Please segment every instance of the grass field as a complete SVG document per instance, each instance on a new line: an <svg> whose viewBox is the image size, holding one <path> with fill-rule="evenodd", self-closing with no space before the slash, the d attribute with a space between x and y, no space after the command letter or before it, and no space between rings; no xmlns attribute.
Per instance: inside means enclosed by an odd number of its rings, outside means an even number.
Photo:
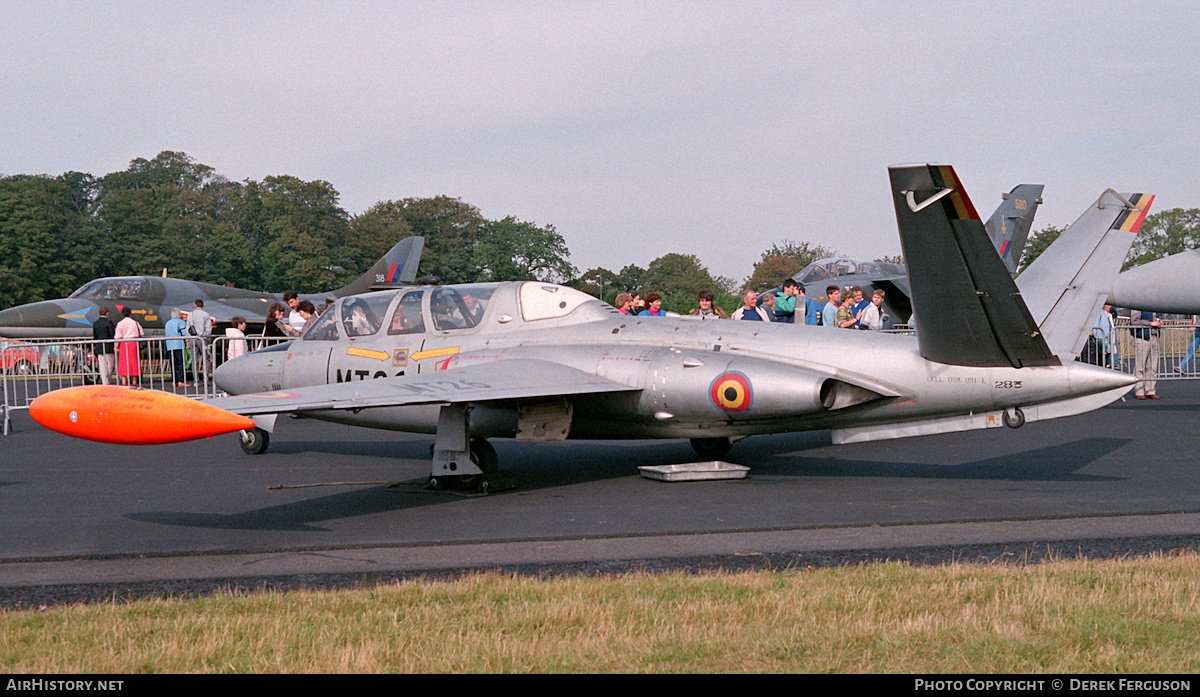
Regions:
<svg viewBox="0 0 1200 697"><path fill-rule="evenodd" d="M676 573L542 579L485 573L450 582L411 581L356 591L222 594L202 598L68 606L0 613L0 667L9 673L308 672L716 672L1065 673L1193 673L1200 669L1200 555L1187 554L1118 561L1062 561L1026 566L912 566L893 562L814 570L693 575Z"/></svg>

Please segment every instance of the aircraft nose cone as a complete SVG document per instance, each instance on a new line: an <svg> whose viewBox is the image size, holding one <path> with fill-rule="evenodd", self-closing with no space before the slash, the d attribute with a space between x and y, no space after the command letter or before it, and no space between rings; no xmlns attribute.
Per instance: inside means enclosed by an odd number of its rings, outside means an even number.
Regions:
<svg viewBox="0 0 1200 697"><path fill-rule="evenodd" d="M248 363L254 362L249 354L224 363L214 371L214 381L219 389L230 394L242 394L252 391L249 386L252 370L248 368Z"/></svg>
<svg viewBox="0 0 1200 697"><path fill-rule="evenodd" d="M41 301L7 309L0 311L0 335L16 338L27 338L45 335L37 330L48 328L61 328L67 325L67 320L60 316L66 313L60 305L52 301Z"/></svg>
<svg viewBox="0 0 1200 697"><path fill-rule="evenodd" d="M1109 369L1078 362L1068 363L1069 375L1069 381L1072 391L1081 394L1097 394L1121 388L1131 388L1137 381L1134 376L1114 370Z"/></svg>
<svg viewBox="0 0 1200 697"><path fill-rule="evenodd" d="M224 363L215 370L214 375L215 383L220 390L232 395L256 393L281 389L282 381L283 361L292 342L285 342L247 354Z"/></svg>

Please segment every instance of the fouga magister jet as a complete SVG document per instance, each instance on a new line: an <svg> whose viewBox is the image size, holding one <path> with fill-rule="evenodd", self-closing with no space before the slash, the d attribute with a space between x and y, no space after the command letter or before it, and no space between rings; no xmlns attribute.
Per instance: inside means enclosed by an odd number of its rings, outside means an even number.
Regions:
<svg viewBox="0 0 1200 697"><path fill-rule="evenodd" d="M430 485L486 486L498 465L489 437L525 440L687 438L705 459L723 456L736 440L759 434L830 428L835 444L1004 426L1083 413L1107 405L1130 389L1132 376L1074 361L1153 197L1105 192L1027 272L1029 286L1018 290L951 167L921 164L890 167L893 197L916 305L924 320L918 336L758 322L632 317L578 290L537 281L413 288L340 299L302 338L228 361L216 373L217 384L233 396L198 403L166 393L97 386L59 390L38 398L29 409L39 423L68 435L110 442L168 442L240 430L246 452L262 452L279 413L367 427L435 434Z"/></svg>
<svg viewBox="0 0 1200 697"><path fill-rule="evenodd" d="M101 307L109 307L111 318L120 318L122 308L129 307L133 318L140 323L147 334L162 334L164 325L170 318L172 309L179 308L186 315L198 298L205 302L205 309L220 326L227 326L234 316L246 317L249 325L260 328L270 303L282 302L282 295L167 277L143 276L101 277L89 282L66 298L30 303L0 311L0 335L13 338L90 337ZM319 306L328 298L361 293L376 289L413 284L422 252L424 237L412 236L401 240L364 274L347 286L325 293L300 295Z"/></svg>

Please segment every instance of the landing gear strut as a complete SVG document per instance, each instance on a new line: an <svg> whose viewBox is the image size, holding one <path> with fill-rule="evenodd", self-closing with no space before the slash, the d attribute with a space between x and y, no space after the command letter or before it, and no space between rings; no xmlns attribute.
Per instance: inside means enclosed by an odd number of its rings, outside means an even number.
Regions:
<svg viewBox="0 0 1200 697"><path fill-rule="evenodd" d="M426 488L437 489L473 490L482 493L489 493L497 489L498 457L494 448L484 438L471 438L469 444L469 462L480 472L468 474L432 474ZM456 472L460 469L455 467L451 472ZM469 469L463 466L462 471Z"/></svg>
<svg viewBox="0 0 1200 697"><path fill-rule="evenodd" d="M468 436L467 405L454 404L441 407L432 457L431 474L427 489L464 489L487 493L505 488L511 488L512 483L504 480L498 475L498 457L493 447L483 438Z"/></svg>
<svg viewBox="0 0 1200 697"><path fill-rule="evenodd" d="M690 439L690 443L694 451L702 458L708 460L716 460L721 458L728 454L732 447L733 443L728 437L714 437L712 438L694 438Z"/></svg>

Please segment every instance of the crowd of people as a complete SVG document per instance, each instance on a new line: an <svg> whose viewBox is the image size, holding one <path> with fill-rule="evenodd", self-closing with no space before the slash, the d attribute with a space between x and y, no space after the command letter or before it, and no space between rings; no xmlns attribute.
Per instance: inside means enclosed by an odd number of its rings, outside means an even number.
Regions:
<svg viewBox="0 0 1200 697"><path fill-rule="evenodd" d="M812 326L823 326L847 329L879 330L892 328L893 322L882 305L886 292L877 288L869 301L865 299L862 287L848 286L842 299L843 289L831 284L826 290L828 302L824 307L816 300L807 296L805 286L793 279L787 279L778 290L761 294L749 289L742 295L742 305L730 314L715 304L713 291L706 289L699 292L696 306L688 314L705 319L731 319L737 321L753 321L783 323L802 323ZM633 316L660 317L666 314L662 309L661 295L650 292L643 298L636 292L617 294L614 304L620 313Z"/></svg>
<svg viewBox="0 0 1200 697"><path fill-rule="evenodd" d="M121 385L137 387L141 374L141 364L137 339L144 337L144 328L132 317L131 307L121 308L122 319L115 324L109 318L109 309L101 306L98 319L92 326L93 340L98 342L94 347L100 379L103 385L112 384L114 371ZM193 365L197 375L206 376L210 374L209 353L217 323L204 308L204 301L198 298L184 320L184 310L172 308L168 322L164 322L165 348L171 367L172 384L177 387L187 387L185 352L185 341L189 336L198 339L202 349L195 352ZM271 303L264 319L262 337L267 338L294 338L300 336L320 313L310 301L300 299L293 290L284 295L284 303ZM250 351L247 335L248 319L236 315L225 330L227 341L225 355L226 359L234 359ZM291 315L285 318L290 307ZM322 304L322 312L328 305Z"/></svg>

